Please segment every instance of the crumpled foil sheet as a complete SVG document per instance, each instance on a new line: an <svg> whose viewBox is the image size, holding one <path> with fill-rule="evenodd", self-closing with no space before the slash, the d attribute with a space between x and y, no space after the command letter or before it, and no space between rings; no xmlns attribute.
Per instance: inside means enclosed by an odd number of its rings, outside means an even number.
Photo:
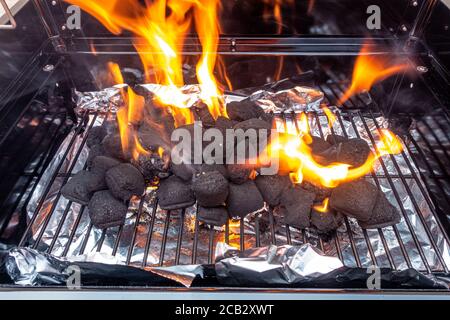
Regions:
<svg viewBox="0 0 450 320"><path fill-rule="evenodd" d="M337 269L343 267L342 262L337 258L324 255L321 251L310 244L305 244L298 246L285 245L281 246L272 245L267 247L253 248L238 253L235 248L227 245L226 243L218 243L216 249L216 256L218 261L215 265L216 272L219 279L227 279L233 284L234 273L247 274L255 283L276 284L285 285L297 283L306 278L310 279Z"/></svg>
<svg viewBox="0 0 450 320"><path fill-rule="evenodd" d="M250 99L255 102L268 112L280 113L281 112L298 112L302 111L307 112L320 110L320 105L324 98L324 93L315 89L307 87L297 86L291 89L279 91L274 93L267 91L257 91L250 96Z"/></svg>
<svg viewBox="0 0 450 320"><path fill-rule="evenodd" d="M112 256L116 264L126 264L142 268L175 265L179 240L181 245L178 264L182 265L210 263L215 250L208 245L213 242L214 246L225 239L224 228L216 228L212 230L200 223L196 248L194 235L196 207L187 208L183 215L178 211L171 211L168 227L166 223L167 212L158 207L153 211L155 198L153 190L148 190L148 194L142 199L132 199L125 224L122 228L111 228L105 231L91 227L87 208L74 203L68 207L69 201L60 196L36 249L58 256L76 257L100 251L105 256ZM382 190L392 204L398 208L403 207L432 271L443 269L425 230L414 202L419 209L447 266L450 266L450 249L426 200L428 193L422 193L416 180L411 177L411 170L402 154L393 156L397 163L398 171L390 156L383 157L386 173L378 161L374 169ZM40 181L26 209L30 218L33 214L44 190L60 161L64 163L48 194L31 230L31 238L36 240L43 222L53 206L65 174L73 161L77 162L72 174L83 168L88 154L88 149L85 145L79 157L75 157L85 133L78 136L66 159L61 159L73 134L67 138ZM350 231L344 223L337 232L337 236L343 264L349 267L357 266L349 234L353 237L354 248L358 254L362 267L374 265L369 252L363 231L353 219L349 219ZM333 128L336 134L347 133L350 138L359 136L372 145L369 132L377 144L379 140L374 120L369 117L362 117L357 114L343 115L342 122L336 121ZM260 246L267 246L271 244L271 234L268 222L267 209L246 216L244 227L244 248L256 247L256 232L255 221L259 220ZM314 229L300 230L290 227L290 237L292 245L299 246L306 242L321 249L324 254L331 257L339 257L335 241L321 238ZM426 270L407 224L404 218L397 226L398 232L414 268L418 270ZM401 270L408 268L400 245L392 226L381 231L397 268ZM383 242L377 230L366 230L378 267L390 267ZM318 135L322 133L326 136L331 133L326 116L319 112L317 117L309 116L312 134ZM278 245L287 244L286 226L275 223L275 240ZM239 226L231 225L229 239L232 246L240 247ZM295 130L295 122L291 119L287 119L286 126L280 121L277 125L280 130ZM89 124L96 126L101 125L105 117L100 113L96 119L91 114ZM387 127L387 121L380 116L376 121L380 127ZM385 174L391 174L395 192ZM95 103L89 105L87 97L84 103L91 111ZM178 236L182 224L183 231L180 240ZM228 97L227 99L238 100L243 97ZM109 94L102 91L97 96L105 96ZM93 99L102 100L91 93ZM399 174L404 175L405 185ZM91 262L101 258L97 255ZM144 255L148 244L148 255ZM413 165L412 170L419 173ZM280 218L275 216L275 222Z"/></svg>

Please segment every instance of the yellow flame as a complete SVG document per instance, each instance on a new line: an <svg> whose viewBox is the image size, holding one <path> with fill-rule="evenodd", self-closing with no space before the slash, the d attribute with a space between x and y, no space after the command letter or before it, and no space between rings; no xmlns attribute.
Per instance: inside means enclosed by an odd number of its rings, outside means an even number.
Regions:
<svg viewBox="0 0 450 320"><path fill-rule="evenodd" d="M330 129L331 128L333 128L334 124L335 123L337 119L335 115L328 107L324 106L322 106L322 109L327 117Z"/></svg>
<svg viewBox="0 0 450 320"><path fill-rule="evenodd" d="M329 203L329 199L328 197L323 200L323 202L319 205L314 205L313 207L316 211L324 213L328 212Z"/></svg>
<svg viewBox="0 0 450 320"><path fill-rule="evenodd" d="M397 73L399 73L408 69L409 65L406 63L392 65L391 60L389 57L379 55L375 56L370 54L370 50L371 42L369 41L363 45L357 58L355 64L352 77L352 82L350 86L339 100L339 103L342 104L347 101L350 97L363 91L369 91L374 84L387 78Z"/></svg>

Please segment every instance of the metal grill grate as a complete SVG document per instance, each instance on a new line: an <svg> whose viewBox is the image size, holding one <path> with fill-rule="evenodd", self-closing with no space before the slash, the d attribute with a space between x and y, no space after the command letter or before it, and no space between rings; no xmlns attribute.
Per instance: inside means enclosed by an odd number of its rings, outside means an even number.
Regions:
<svg viewBox="0 0 450 320"><path fill-rule="evenodd" d="M236 221L231 221L221 230L203 225L196 219L192 208L179 211L162 212L159 207L151 189L142 199L132 199L126 225L101 231L95 229L89 221L86 207L61 198L60 188L74 172L83 169L77 167L77 158L85 152L85 142L90 129L97 123L110 115L85 113L66 148L49 183L40 193L38 203L20 242L20 246L27 245L58 256L77 255L100 252L115 256L117 260L126 264L141 267L180 264L213 263L216 242L223 241L243 249L253 246L311 243L327 254L337 256L348 266L365 267L375 265L396 269L411 267L427 273L447 272L450 265L450 241L438 216L443 209L434 205L427 192L432 190L431 178L442 192L443 202L450 203L448 188L441 179L448 179L447 164L442 163L442 155L438 154L433 147L437 145L442 148L446 161L450 161L448 152L449 130L441 130L444 135L445 143L433 131L423 132L418 129L409 136L411 143L405 143L406 149L401 155L383 157L379 162L379 169L367 176L382 190L390 189L403 218L401 223L395 226L376 230L362 230L350 219L346 218L344 226L333 236L324 238L316 234L314 230L302 230L279 224L272 208L268 208L267 213ZM376 148L374 134L381 128L376 118L382 114L369 111L356 110L337 113L337 123L331 128L325 116L314 113L308 114L311 125L322 136L340 131L346 136L366 138ZM320 86L330 105L335 104L343 89L335 81ZM279 118L280 130L298 130L298 114L290 113ZM439 171L432 167L422 149L422 144L428 147L436 161ZM347 102L349 109L366 105L362 97L355 97ZM64 206L63 214L55 217L54 212L60 206ZM440 118L436 125L449 126L448 116L443 124ZM50 233L49 225L57 225ZM410 199L409 203L404 203L405 196ZM431 133L432 141L427 140ZM75 153L73 158L67 157Z"/></svg>

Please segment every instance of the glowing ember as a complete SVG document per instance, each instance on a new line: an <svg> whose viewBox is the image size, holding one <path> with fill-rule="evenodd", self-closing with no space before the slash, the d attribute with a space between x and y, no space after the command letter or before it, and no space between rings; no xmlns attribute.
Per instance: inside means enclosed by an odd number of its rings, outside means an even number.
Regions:
<svg viewBox="0 0 450 320"><path fill-rule="evenodd" d="M324 213L328 212L329 202L329 198L325 198L321 204L313 206L313 207L316 211Z"/></svg>
<svg viewBox="0 0 450 320"><path fill-rule="evenodd" d="M362 48L356 60L353 72L352 81L350 86L340 99L339 103L342 104L347 101L350 97L363 91L369 91L374 84L387 78L395 74L406 70L410 67L407 63L391 65L389 57L383 56L375 56L370 54L369 50L370 42L367 42Z"/></svg>

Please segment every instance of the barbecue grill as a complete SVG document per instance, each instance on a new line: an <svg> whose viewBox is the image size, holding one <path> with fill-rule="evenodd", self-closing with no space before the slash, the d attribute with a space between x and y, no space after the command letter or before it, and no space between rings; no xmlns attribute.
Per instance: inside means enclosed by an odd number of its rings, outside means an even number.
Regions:
<svg viewBox="0 0 450 320"><path fill-rule="evenodd" d="M97 20L82 12L80 29L68 27L68 4L61 1L31 0L15 14L9 30L0 30L2 63L0 79L0 170L2 179L0 197L0 244L30 248L59 257L101 253L114 257L120 265L141 268L214 263L217 244L223 241L241 250L271 245L299 245L308 243L329 255L337 257L349 268L367 268L373 265L396 270L412 268L424 274L445 279L450 276L450 172L449 58L448 54L450 9L445 1L429 0L407 1L373 1L381 8L382 24L380 30L368 30L365 23L368 16L366 9L371 3L358 1L294 1L295 11L284 21L280 32L276 21L262 19L262 1L240 1L224 4L222 21L225 32L220 38L218 53L225 62L230 80L236 87L226 95L242 98L268 83L302 74L301 70L312 70L314 86L324 93L326 105L340 106L335 125L331 127L326 116L315 112L308 112L309 125L322 137L337 132L349 137L366 137L375 149L376 134L382 127L381 118L402 139L405 149L401 154L381 157L379 169L366 177L382 190L390 190L403 219L399 225L375 230L360 230L346 217L341 231L330 237L322 237L312 230L300 230L280 223L272 210L243 219L230 221L222 228L214 228L200 223L195 217L195 207L176 212L160 210L153 190L148 190L145 196L132 199L126 225L97 231L90 221L85 207L63 198L60 189L76 171L83 169L86 152L86 140L91 129L114 116L111 112L85 110L76 114L74 92L90 92L100 90L98 78L108 61L116 61L132 81L139 81L140 61L129 35L112 36ZM108 291L133 294L137 289L155 297L171 292L187 291L197 295L225 294L230 292L234 296L258 293L274 299L286 293L309 296L314 293L350 295L359 294L418 296L448 294L447 289L384 289L372 291L359 288L269 288L227 287L210 280L199 287L186 288L149 285L126 286L111 284L107 286L83 286L90 294ZM407 59L414 68L413 74L400 73L374 86L370 92L355 95L341 105L339 100L351 81L352 65L367 37L371 36L370 55L390 55ZM66 291L65 286L19 286L5 280L0 286L0 292ZM299 131L299 114L290 112L276 115L280 131ZM189 62L201 53L198 39L189 36L182 50ZM284 65L276 78L273 74L282 58ZM6 3L0 2L9 13Z"/></svg>

